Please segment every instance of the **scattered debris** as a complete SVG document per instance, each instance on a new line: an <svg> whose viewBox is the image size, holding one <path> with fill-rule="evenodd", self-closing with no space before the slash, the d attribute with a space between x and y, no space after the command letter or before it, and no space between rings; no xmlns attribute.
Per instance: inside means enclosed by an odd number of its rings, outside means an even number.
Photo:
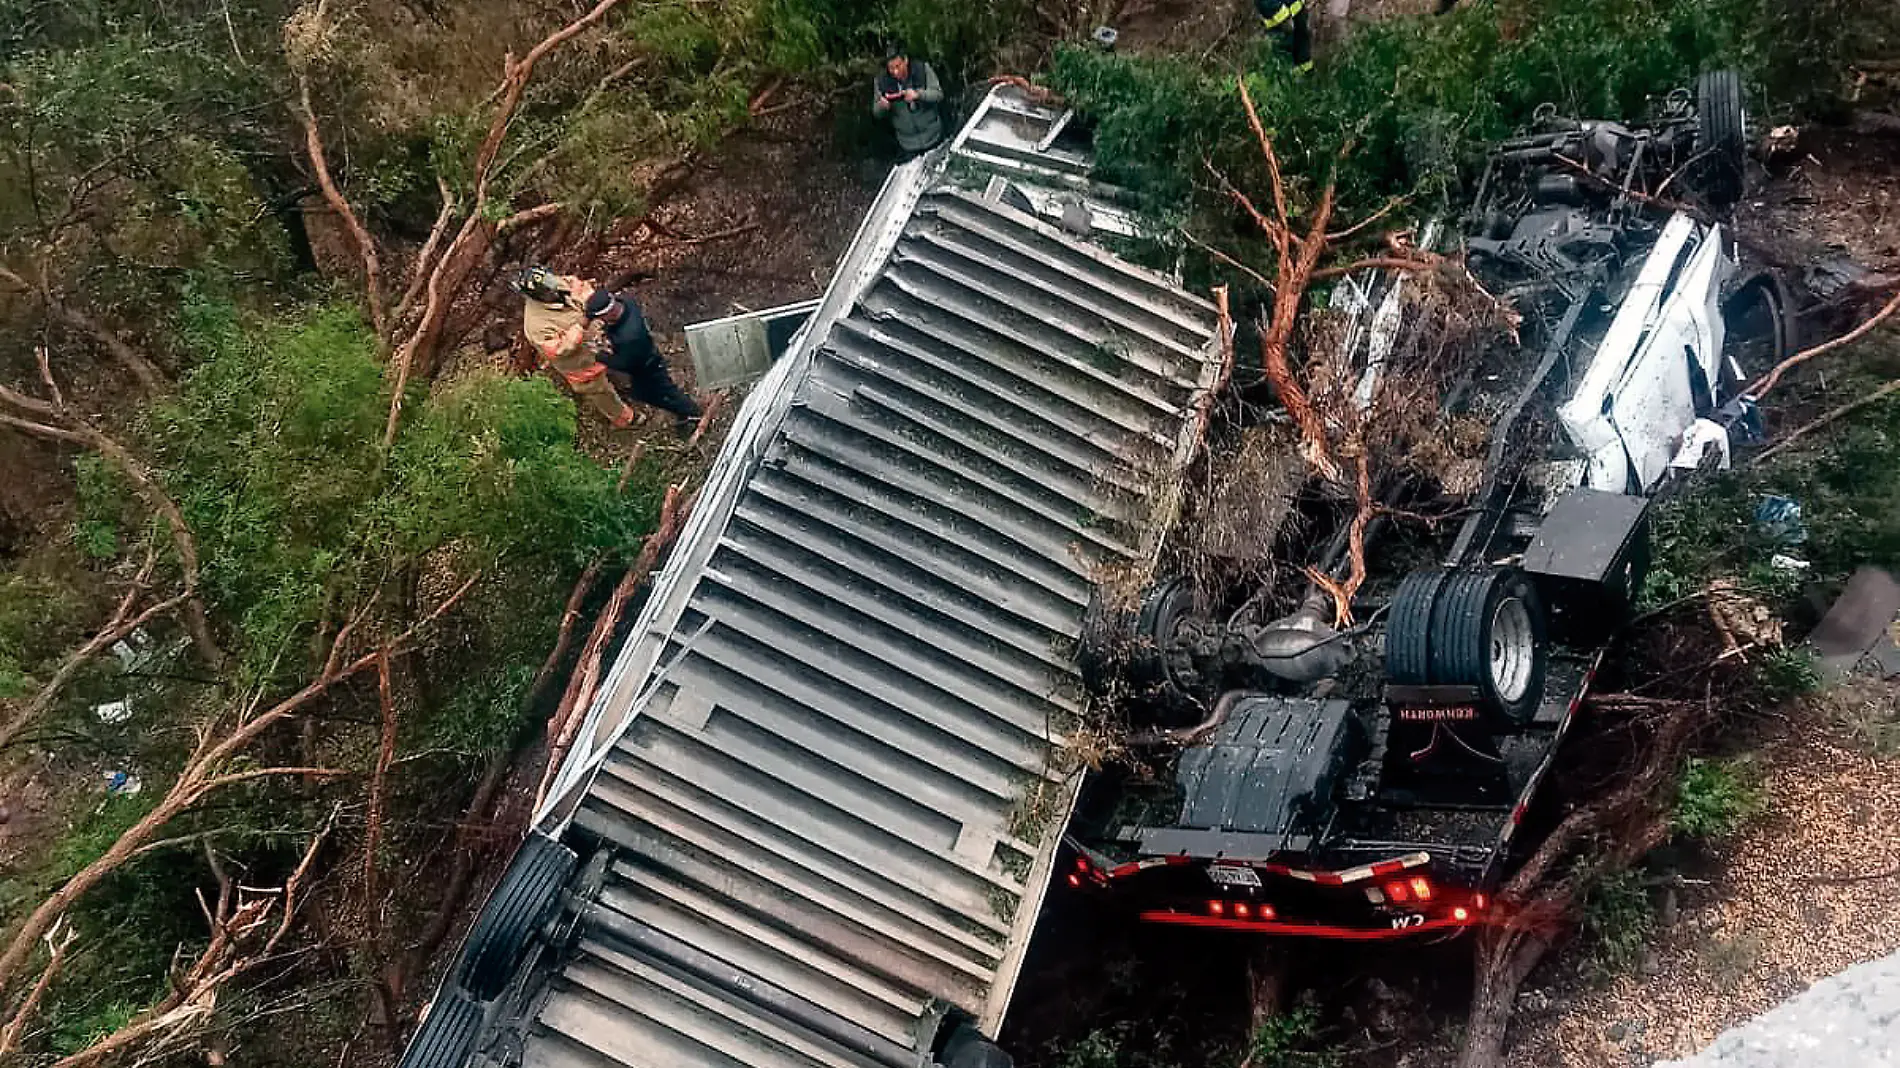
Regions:
<svg viewBox="0 0 1900 1068"><path fill-rule="evenodd" d="M1801 505L1796 501L1785 496L1769 495L1763 497L1757 507L1754 518L1756 530L1776 546L1800 545L1806 541L1808 533L1803 522Z"/></svg>
<svg viewBox="0 0 1900 1068"><path fill-rule="evenodd" d="M1779 648L1783 643L1781 622L1765 605L1744 590L1740 583L1729 579L1718 579L1707 586L1707 602L1711 619L1724 641L1726 654L1738 654L1745 648Z"/></svg>
<svg viewBox="0 0 1900 1068"><path fill-rule="evenodd" d="M100 723L108 725L122 724L132 717L132 706L129 698L93 705L93 714Z"/></svg>
<svg viewBox="0 0 1900 1068"><path fill-rule="evenodd" d="M133 796L142 792L142 781L135 775L123 770L115 770L104 773L107 794L113 796Z"/></svg>

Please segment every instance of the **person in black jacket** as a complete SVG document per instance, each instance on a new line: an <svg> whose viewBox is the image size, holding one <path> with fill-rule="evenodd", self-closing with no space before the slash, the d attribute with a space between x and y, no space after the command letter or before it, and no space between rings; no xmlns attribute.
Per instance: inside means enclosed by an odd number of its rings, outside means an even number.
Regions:
<svg viewBox="0 0 1900 1068"><path fill-rule="evenodd" d="M631 296L596 289L587 299L584 309L587 319L601 326L609 351L602 360L608 379L625 400L646 404L674 414L677 434L686 439L697 429L702 410L699 404L673 381L668 366L655 345L641 311Z"/></svg>

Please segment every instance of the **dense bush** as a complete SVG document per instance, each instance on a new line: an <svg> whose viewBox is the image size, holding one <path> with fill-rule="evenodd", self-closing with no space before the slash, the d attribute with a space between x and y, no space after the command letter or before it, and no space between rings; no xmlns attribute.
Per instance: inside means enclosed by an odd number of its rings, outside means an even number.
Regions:
<svg viewBox="0 0 1900 1068"><path fill-rule="evenodd" d="M301 677L318 625L367 597L395 595L382 587L394 575L431 567L439 557L463 575L483 568L499 586L526 575L540 595L513 606L497 605L493 630L510 632L527 622L547 622L542 602L558 603L572 574L595 553L633 546L653 521L655 500L646 479L624 497L615 491L616 475L574 448L575 408L543 379L520 380L479 373L410 400L410 417L388 455L379 448L389 399L371 335L355 310L329 306L271 321L242 315L228 303L199 298L182 316L186 343L200 360L174 399L153 412L151 429L165 480L198 537L206 590L218 615L233 622L249 674ZM552 629L533 636L545 644Z"/></svg>
<svg viewBox="0 0 1900 1068"><path fill-rule="evenodd" d="M1499 0L1463 5L1446 17L1397 19L1361 27L1308 77L1295 76L1270 41L1256 44L1241 57L1249 88L1294 172L1316 178L1330 171L1343 146L1352 145L1338 169L1346 201L1369 207L1388 194L1406 194L1425 201L1455 191L1483 143L1512 134L1545 102L1572 114L1638 118L1648 105L1711 69L1737 67L1778 107L1805 104L1838 83L1848 47L1865 47L1869 36L1894 15L1842 0L1792 7L1767 0ZM1182 57L1131 57L1072 47L1059 53L1049 81L1095 119L1101 163L1113 176L1164 202L1185 206L1195 193L1212 194L1203 158L1256 189L1264 185L1256 147L1241 114L1233 73Z"/></svg>

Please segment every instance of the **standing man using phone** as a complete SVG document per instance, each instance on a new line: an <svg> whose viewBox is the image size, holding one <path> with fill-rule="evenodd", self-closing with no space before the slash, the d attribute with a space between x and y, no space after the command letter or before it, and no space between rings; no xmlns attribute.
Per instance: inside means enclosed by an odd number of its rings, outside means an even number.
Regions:
<svg viewBox="0 0 1900 1068"><path fill-rule="evenodd" d="M944 131L940 107L944 94L936 73L924 61L911 59L902 47L893 45L886 51L884 69L875 80L872 112L875 117L890 119L900 150L900 162L907 162L936 146L943 139Z"/></svg>

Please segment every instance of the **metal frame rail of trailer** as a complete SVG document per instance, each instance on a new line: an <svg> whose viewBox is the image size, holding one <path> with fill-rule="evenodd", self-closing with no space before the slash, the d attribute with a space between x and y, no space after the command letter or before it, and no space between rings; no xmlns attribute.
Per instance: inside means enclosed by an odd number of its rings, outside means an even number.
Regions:
<svg viewBox="0 0 1900 1068"><path fill-rule="evenodd" d="M1090 844L1077 835L1066 882L1113 892L1148 922L1347 939L1379 939L1452 931L1481 922L1528 812L1548 778L1612 636L1637 595L1647 563L1647 515L1652 502L1702 466L1728 463L1732 435L1757 427L1728 319L1754 323L1781 357L1792 349L1783 294L1763 276L1746 276L1724 229L1677 213L1658 221L1625 192L1647 166L1671 173L1725 145L1733 158L1704 179L1706 189L1739 193L1740 91L1733 75L1709 75L1652 129L1559 121L1554 131L1505 144L1488 170L1465 244L1485 282L1517 296L1539 328L1530 360L1485 354L1474 377L1508 384L1465 394L1468 409L1496 413L1474 507L1437 566L1408 573L1379 611L1382 621L1337 635L1316 621L1315 598L1286 619L1250 629L1195 624L1181 580L1155 586L1134 619L1139 678L1165 697L1236 663L1278 677L1278 690L1206 682L1194 699L1158 703L1215 709L1197 728L1187 729L1161 817L1108 823ZM1381 373L1400 323L1402 277L1380 273L1346 286L1346 353L1368 377ZM1322 571L1338 564L1337 540L1316 562ZM1595 173L1602 192L1575 177Z"/></svg>
<svg viewBox="0 0 1900 1068"><path fill-rule="evenodd" d="M1120 222L1108 191L1086 181L1086 147L1064 117L1002 87L992 92L951 146L892 172L807 325L752 391L530 834L477 918L404 1059L405 1068L520 1065L536 1068L961 1068L1009 1063L989 1040L1001 1026L1080 777L1063 769L1063 727L1084 710L1072 650L1099 570L1152 568L1221 367L1214 308L1161 275L1124 263L1078 235Z"/></svg>

